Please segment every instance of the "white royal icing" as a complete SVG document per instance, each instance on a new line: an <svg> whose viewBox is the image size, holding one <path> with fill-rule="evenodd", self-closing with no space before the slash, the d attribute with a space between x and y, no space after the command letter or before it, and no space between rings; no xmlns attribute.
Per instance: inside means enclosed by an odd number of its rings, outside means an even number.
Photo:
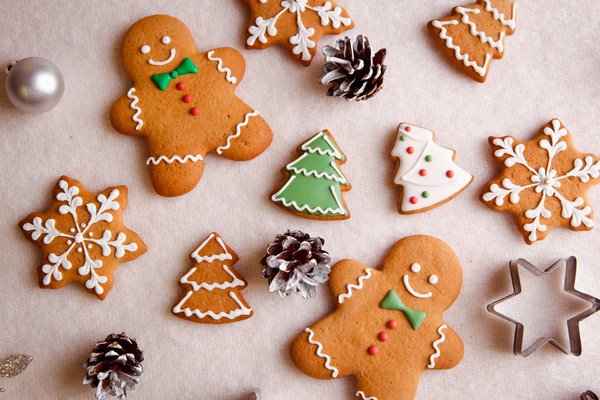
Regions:
<svg viewBox="0 0 600 400"><path fill-rule="evenodd" d="M222 239L219 237L215 238L217 242L223 250L223 253L218 254L210 256L199 256L199 253L213 237L215 237L214 233L209 235L209 237L190 255L195 259L198 264L203 261L208 263L212 263L215 259L221 261L228 260L232 260L232 256L226 249L226 247Z"/></svg>
<svg viewBox="0 0 600 400"><path fill-rule="evenodd" d="M377 400L377 398L373 396L374 397L365 397L365 395L362 391L358 391L356 394L356 396L361 396L363 400Z"/></svg>
<svg viewBox="0 0 600 400"><path fill-rule="evenodd" d="M236 138L240 136L241 132L241 128L247 125L250 117L253 116L258 116L259 112L255 110L251 113L247 113L243 122L241 122L236 125L236 129L235 133L231 135L227 138L226 143L224 146L219 146L216 150L217 154L222 154L223 150L227 150L230 146L231 142L231 140Z"/></svg>
<svg viewBox="0 0 600 400"><path fill-rule="evenodd" d="M401 210L405 212L420 210L434 205L448 199L468 186L473 176L453 162L454 152L437 144L432 140L434 136L432 131L410 124L402 123L399 128L395 144L392 150L391 155L400 159L400 163L393 182L403 187L403 195ZM427 172L426 176L420 176L420 169L425 169ZM448 178L446 174L450 169L454 174L452 178ZM434 157L430 163L425 160L426 155ZM417 204L410 203L412 196L417 198ZM415 151L411 154L406 151L411 146ZM429 192L429 197L424 197L424 192ZM405 141L401 140L401 136L405 136Z"/></svg>
<svg viewBox="0 0 600 400"><path fill-rule="evenodd" d="M190 317L192 315L196 315L199 319L209 316L215 320L218 320L222 318L226 318L231 320L236 318L242 315L249 315L252 310L244 306L237 297L233 291L229 292L230 297L235 301L240 308L233 310L228 313L220 312L216 314L212 311L201 312L197 309L191 310L189 308L181 309L181 307L193 293L193 291L189 291L183 299L173 308L173 312L178 313L183 312L186 317Z"/></svg>
<svg viewBox="0 0 600 400"><path fill-rule="evenodd" d="M508 20L504 18L504 14L500 13L497 9L491 6L490 0L483 0L485 4L485 10L492 13L493 18L501 23L502 25L507 26L513 31L516 27L517 4L513 2L512 11L512 18Z"/></svg>
<svg viewBox="0 0 600 400"><path fill-rule="evenodd" d="M139 118L137 117L140 115L141 111L140 107L136 105L138 104L139 98L132 93L136 90L135 89L133 86L127 93L127 97L131 99L132 99L132 101L129 107L136 111L131 119L135 122L137 122L136 130L140 130L143 124L143 121Z"/></svg>
<svg viewBox="0 0 600 400"><path fill-rule="evenodd" d="M415 297L420 298L428 298L432 296L432 292L428 292L423 294L417 292L410 286L409 279L408 275L404 275L403 280L404 285L408 292Z"/></svg>
<svg viewBox="0 0 600 400"><path fill-rule="evenodd" d="M188 280L188 279L197 269L197 267L193 267L187 274L180 279L180 283L184 284L188 284L192 286L194 291L197 291L201 288L210 291L214 289L221 289L232 288L246 285L243 281L237 278L229 269L227 265L222 265L223 270L230 276L232 277L232 282L227 281L220 283L207 284L205 281L199 284L197 282Z"/></svg>
<svg viewBox="0 0 600 400"><path fill-rule="evenodd" d="M170 51L170 57L167 59L163 61L154 61L151 59L148 60L148 63L152 65L159 66L164 65L169 63L174 59L176 52L175 48L172 48Z"/></svg>
<svg viewBox="0 0 600 400"><path fill-rule="evenodd" d="M309 155L306 151L302 156L287 165L285 169L293 171L297 174L301 173L305 176L313 175L315 178L319 179L325 176L329 180L334 180L342 184L346 183L348 181L339 169L334 161L331 162L330 165L338 175L329 174L325 171L318 173L314 170L308 171L304 168L299 169L294 166L297 163L301 161Z"/></svg>
<svg viewBox="0 0 600 400"><path fill-rule="evenodd" d="M330 365L331 358L327 355L321 352L323 348L322 344L316 341L313 341L314 333L310 328L306 328L304 331L309 333L309 337L308 340L310 344L318 345L316 353L317 355L318 356L326 359L325 366L325 368L331 371L332 371L332 377L335 378L338 376L338 370Z"/></svg>
<svg viewBox="0 0 600 400"><path fill-rule="evenodd" d="M461 60L466 67L471 67L481 76L485 76L491 56L490 53L486 54L485 60L483 65L479 66L475 61L469 61L469 53L461 54L461 48L453 43L453 38L447 35L447 30L444 25L457 25L459 21L453 20L447 21L441 22L443 21L433 20L432 25L440 30L439 38L445 40L446 47L453 49L455 53L455 57L459 60Z"/></svg>
<svg viewBox="0 0 600 400"><path fill-rule="evenodd" d="M324 215L329 213L334 214L347 215L347 210L343 206L338 197L336 193L335 186L330 186L330 190L338 207L339 208L333 209L330 207L323 209L319 206L312 208L307 204L299 206L295 200L287 201L283 198L279 197L287 188L293 181L297 176L291 176L284 186L276 193L271 197L272 201L276 202L280 202L286 207L293 206L297 211L302 212L307 210L311 213L315 213L318 212Z"/></svg>
<svg viewBox="0 0 600 400"><path fill-rule="evenodd" d="M435 359L440 357L441 353L441 352L438 346L439 345L445 341L445 336L443 332L441 331L447 328L448 327L444 324L438 328L438 334L440 335L440 339L437 340L433 342L433 348L435 349L435 353L430 356L430 363L427 367L431 369L435 367Z"/></svg>
<svg viewBox="0 0 600 400"><path fill-rule="evenodd" d="M231 76L231 71L230 69L226 67L222 67L223 63L222 59L218 57L211 57L215 50L212 50L207 53L207 58L212 61L216 61L218 62L217 67L218 71L221 72L225 72L226 74L226 80L234 85L237 81L236 77Z"/></svg>
<svg viewBox="0 0 600 400"><path fill-rule="evenodd" d="M348 284L347 287L347 293L345 294L340 294L338 297L338 301L340 304L344 302L344 299L349 298L352 296L352 289L361 290L363 287L363 281L371 277L371 275L370 268L366 268L368 269L365 269L366 275L360 276L358 279L359 285Z"/></svg>
<svg viewBox="0 0 600 400"><path fill-rule="evenodd" d="M493 48L497 49L501 53L504 51L503 42L505 35L504 31L500 31L499 38L497 41L495 41L483 31L478 31L476 28L476 24L472 22L467 14L468 12L477 14L481 11L478 9L473 9L462 7L457 7L456 12L462 15L461 21L469 26L471 35L478 37L483 44L487 43Z"/></svg>
<svg viewBox="0 0 600 400"><path fill-rule="evenodd" d="M146 162L146 165L150 165L150 163L156 165L163 161L169 164L175 162L173 161L177 161L180 163L184 163L190 160L194 162L195 162L199 161L204 159L203 158L200 154L195 155L197 156L188 155L184 156L183 160L181 157L180 157L176 155L170 158L168 158L165 156L160 156L157 160L153 157L149 157Z"/></svg>

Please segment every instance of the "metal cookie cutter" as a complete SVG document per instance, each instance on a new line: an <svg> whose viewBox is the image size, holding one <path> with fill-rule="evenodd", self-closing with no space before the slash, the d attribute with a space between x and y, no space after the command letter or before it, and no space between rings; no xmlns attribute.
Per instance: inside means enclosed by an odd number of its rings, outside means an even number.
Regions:
<svg viewBox="0 0 600 400"><path fill-rule="evenodd" d="M513 349L514 355L528 356L546 344L550 343L566 354L570 353L576 356L580 356L582 351L579 322L599 311L600 311L600 299L591 296L574 289L577 266L577 261L576 257L572 256L558 261L544 271L534 265L523 259L511 260L509 266L513 288L513 293L488 305L487 309L490 313L516 324ZM591 303L592 307L567 320L567 324L570 347L570 351L563 346L554 339L550 337L544 337L540 338L527 348L522 351L524 332L524 325L494 310L496 305L516 296L522 292L522 288L519 273L519 266L524 267L536 276L541 276L545 274L549 274L563 265L565 263L565 272L564 291Z"/></svg>
<svg viewBox="0 0 600 400"><path fill-rule="evenodd" d="M255 389L249 396L244 399L245 400L259 400L260 391L259 389Z"/></svg>

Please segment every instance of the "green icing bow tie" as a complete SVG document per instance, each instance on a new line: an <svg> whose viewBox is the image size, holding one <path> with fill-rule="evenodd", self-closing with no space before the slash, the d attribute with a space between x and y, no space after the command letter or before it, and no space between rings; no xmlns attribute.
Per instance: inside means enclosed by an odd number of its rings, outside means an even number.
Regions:
<svg viewBox="0 0 600 400"><path fill-rule="evenodd" d="M404 305L400 298L394 290L390 290L380 304L380 308L393 310L397 310L402 311L405 315L412 328L416 331L425 319L427 317L425 312L413 310Z"/></svg>
<svg viewBox="0 0 600 400"><path fill-rule="evenodd" d="M176 78L180 75L191 74L195 74L199 71L190 58L185 58L179 66L173 71L169 73L156 74L151 76L152 80L161 91L164 91L167 87L171 80Z"/></svg>

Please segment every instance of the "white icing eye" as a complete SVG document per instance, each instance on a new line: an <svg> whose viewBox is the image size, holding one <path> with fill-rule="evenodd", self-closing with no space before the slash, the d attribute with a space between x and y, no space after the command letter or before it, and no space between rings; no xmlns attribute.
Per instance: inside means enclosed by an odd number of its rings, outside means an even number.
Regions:
<svg viewBox="0 0 600 400"><path fill-rule="evenodd" d="M416 273L420 271L421 270L421 266L417 263L413 263L411 266L411 271Z"/></svg>
<svg viewBox="0 0 600 400"><path fill-rule="evenodd" d="M170 37L166 36L164 36L161 40L163 44L167 44L170 43Z"/></svg>
<svg viewBox="0 0 600 400"><path fill-rule="evenodd" d="M146 45L143 45L141 48L141 52L144 54L146 54L150 52L150 46Z"/></svg>
<svg viewBox="0 0 600 400"><path fill-rule="evenodd" d="M434 284L438 283L438 277L435 275L431 275L429 278L429 283Z"/></svg>

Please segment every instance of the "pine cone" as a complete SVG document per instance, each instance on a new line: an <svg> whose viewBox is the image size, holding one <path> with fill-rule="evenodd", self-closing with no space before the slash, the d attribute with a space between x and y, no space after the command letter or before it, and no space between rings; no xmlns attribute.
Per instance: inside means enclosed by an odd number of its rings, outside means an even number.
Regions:
<svg viewBox="0 0 600 400"><path fill-rule="evenodd" d="M281 298L285 298L294 290L306 299L316 296L316 284L326 282L331 271L329 266L331 258L328 252L321 249L325 241L319 237L312 237L298 230L288 231L284 234L277 236L274 242L267 247L267 255L261 260L261 264L265 267L262 272L262 276L269 279L269 292L278 291Z"/></svg>
<svg viewBox="0 0 600 400"><path fill-rule="evenodd" d="M96 396L97 400L104 400L109 395L116 396L122 400L126 399L126 390L135 390L135 384L139 383L138 377L142 375L143 369L141 363L144 359L142 350L140 350L135 339L130 339L123 333L121 334L111 334L104 341L97 344L89 358L83 366L87 370L87 374L83 381L83 384L91 384L92 387L97 387Z"/></svg>
<svg viewBox="0 0 600 400"><path fill-rule="evenodd" d="M350 100L360 101L373 97L383 86L383 78L387 67L383 63L386 56L386 49L380 49L374 56L367 37L359 35L353 44L351 37L337 40L335 47L325 45L322 50L327 62L323 67L324 72L319 79L319 83L326 85L332 85L327 92L328 96L340 97Z"/></svg>
<svg viewBox="0 0 600 400"><path fill-rule="evenodd" d="M580 399L583 400L599 400L597 396L592 391L588 390L587 391L581 394Z"/></svg>

